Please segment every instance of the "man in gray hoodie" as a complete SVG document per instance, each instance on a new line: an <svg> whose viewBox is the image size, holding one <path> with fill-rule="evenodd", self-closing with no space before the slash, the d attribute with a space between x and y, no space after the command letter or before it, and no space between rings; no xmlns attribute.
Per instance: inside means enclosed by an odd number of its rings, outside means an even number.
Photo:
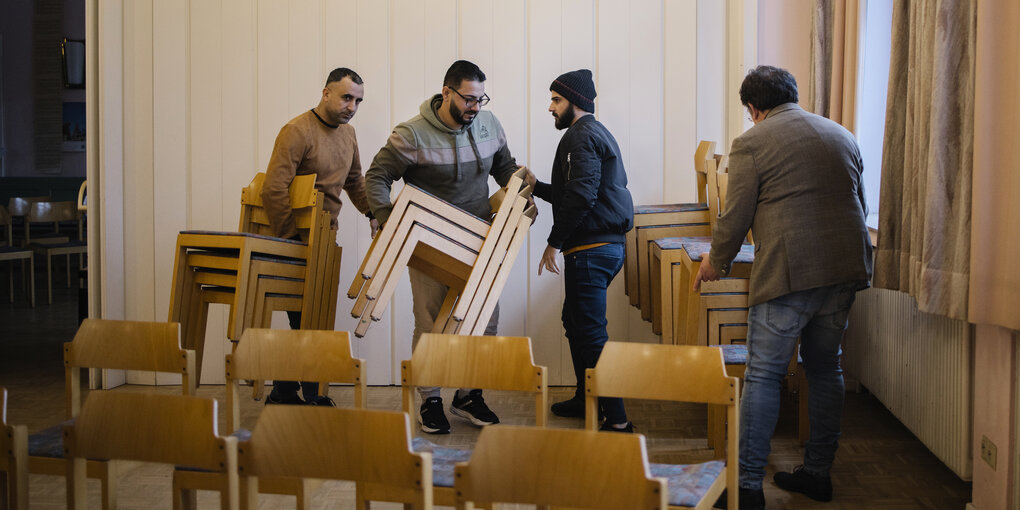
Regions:
<svg viewBox="0 0 1020 510"><path fill-rule="evenodd" d="M375 157L365 176L367 196L373 214L383 225L388 219L393 206L390 195L392 182L401 179L487 221L490 215L488 180L490 175L503 187L518 167L508 148L503 128L492 112L480 110L489 100L484 89L485 75L474 63L458 59L446 72L441 93L424 100L419 115L397 125L385 145ZM415 322L412 347L416 345L421 334L431 330L449 288L416 269L409 269ZM451 412L481 426L499 423L498 417L486 406L480 389L460 388L452 399ZM439 387L418 387L422 402L418 419L423 432L439 434L449 433L450 425L444 413ZM486 335L496 335L499 309L498 304L485 330Z"/></svg>

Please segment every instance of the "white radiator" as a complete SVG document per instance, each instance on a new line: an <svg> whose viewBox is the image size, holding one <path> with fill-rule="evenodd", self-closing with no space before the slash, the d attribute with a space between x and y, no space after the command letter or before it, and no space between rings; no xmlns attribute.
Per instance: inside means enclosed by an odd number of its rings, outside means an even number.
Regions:
<svg viewBox="0 0 1020 510"><path fill-rule="evenodd" d="M856 379L870 391L944 463L962 479L969 481L972 476L972 378L973 357L971 329L968 323L918 311L915 300L905 293L881 289L870 289L859 293L852 310L845 342L845 368L848 378Z"/></svg>

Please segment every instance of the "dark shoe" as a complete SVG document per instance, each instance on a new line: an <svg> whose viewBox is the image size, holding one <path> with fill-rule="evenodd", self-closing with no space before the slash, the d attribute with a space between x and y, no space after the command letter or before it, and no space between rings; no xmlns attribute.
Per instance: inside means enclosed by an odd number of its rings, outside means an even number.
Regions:
<svg viewBox="0 0 1020 510"><path fill-rule="evenodd" d="M421 406L418 421L422 430L427 433L434 434L448 434L450 431L450 425L443 410L442 398L436 397L429 397Z"/></svg>
<svg viewBox="0 0 1020 510"><path fill-rule="evenodd" d="M306 405L321 406L336 407L335 401L331 398L327 396L318 395L304 401Z"/></svg>
<svg viewBox="0 0 1020 510"><path fill-rule="evenodd" d="M617 428L613 426L608 423L604 423L600 428L600 431L605 431L625 433L633 433L634 431L633 423L628 421L624 428Z"/></svg>
<svg viewBox="0 0 1020 510"><path fill-rule="evenodd" d="M470 390L468 395L462 398L459 397L455 394L451 404L451 412L456 415L467 419L477 426L485 426L499 423L499 419L489 408L485 403L480 389Z"/></svg>
<svg viewBox="0 0 1020 510"><path fill-rule="evenodd" d="M765 499L763 489L748 489L741 487L739 490L739 497L738 506L739 510L764 510L765 506ZM728 499L727 490L724 491L714 505L714 508L723 509L728 509Z"/></svg>
<svg viewBox="0 0 1020 510"><path fill-rule="evenodd" d="M585 403L584 399L580 399L575 397L568 400L552 404L551 410L554 415L562 417L575 418L585 418Z"/></svg>
<svg viewBox="0 0 1020 510"><path fill-rule="evenodd" d="M831 478L827 476L823 477L814 475L805 471L803 465L796 467L792 473L786 472L777 472L774 476L774 480L777 486L786 491L803 493L812 499L822 502L828 502L832 500L832 489Z"/></svg>
<svg viewBox="0 0 1020 510"><path fill-rule="evenodd" d="M266 398L265 405L275 404L292 405L304 405L306 402L299 397L297 393L287 394L282 395L274 389Z"/></svg>

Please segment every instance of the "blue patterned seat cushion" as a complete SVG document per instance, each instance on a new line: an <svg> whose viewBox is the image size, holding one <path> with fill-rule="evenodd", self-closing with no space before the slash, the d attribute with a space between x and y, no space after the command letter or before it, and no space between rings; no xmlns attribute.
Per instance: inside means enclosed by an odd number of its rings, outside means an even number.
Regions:
<svg viewBox="0 0 1020 510"><path fill-rule="evenodd" d="M711 237L688 237L686 238L680 238L683 249L685 249L690 257L692 261L701 261L701 253L710 253L711 247ZM754 262L754 246L749 243L744 243L733 261L734 264L740 263L749 264Z"/></svg>
<svg viewBox="0 0 1020 510"><path fill-rule="evenodd" d="M252 432L247 429L238 429L231 434L231 437L236 437L240 443L242 442L250 440ZM175 470L194 472L214 472L205 469L184 465L175 465Z"/></svg>
<svg viewBox="0 0 1020 510"><path fill-rule="evenodd" d="M676 212L684 212L707 211L709 207L704 203L678 203L674 204L648 205L642 205L634 206L634 215L643 214L669 213Z"/></svg>
<svg viewBox="0 0 1020 510"><path fill-rule="evenodd" d="M453 487L454 477L454 467L456 463L468 461L471 455L471 450L444 447L433 443L421 437L415 437L412 441L412 448L414 452L432 452L433 479L433 485L439 487Z"/></svg>
<svg viewBox="0 0 1020 510"><path fill-rule="evenodd" d="M668 483L668 505L675 506L694 507L699 503L719 476L725 469L725 461L715 460L703 463L686 465L656 464L652 463L650 467L652 476L666 478Z"/></svg>
<svg viewBox="0 0 1020 510"><path fill-rule="evenodd" d="M676 250L683 249L685 241L690 240L698 240L696 241L707 243L710 248L712 238L709 236L700 236L696 237L670 237L657 239L652 241L662 249L665 250Z"/></svg>
<svg viewBox="0 0 1020 510"><path fill-rule="evenodd" d="M57 459L64 458L63 437L63 430L65 426L74 425L74 420L71 419L33 434L29 435L29 456L36 457L56 458Z"/></svg>
<svg viewBox="0 0 1020 510"><path fill-rule="evenodd" d="M721 349L724 357L724 363L727 365L746 365L748 360L748 352L746 344L732 344L730 345L717 345L713 346ZM800 354L800 349L798 344L798 364L804 363Z"/></svg>

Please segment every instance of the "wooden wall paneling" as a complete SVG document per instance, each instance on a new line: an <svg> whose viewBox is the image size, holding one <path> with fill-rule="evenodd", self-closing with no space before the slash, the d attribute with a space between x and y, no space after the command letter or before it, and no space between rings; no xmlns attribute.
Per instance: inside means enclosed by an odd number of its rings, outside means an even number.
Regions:
<svg viewBox="0 0 1020 510"><path fill-rule="evenodd" d="M154 320L154 279L153 209L150 205L153 197L153 116L152 1L141 0L124 4L124 131L130 134L123 147L124 166L129 170L123 174L124 197L124 209L132 212L124 217L124 244L133 248L124 256L124 281L125 293L132 297L125 302L125 318L136 320ZM155 372L127 372L128 383L150 385L156 383Z"/></svg>
<svg viewBox="0 0 1020 510"><path fill-rule="evenodd" d="M279 2L271 0L263 0L258 3L256 16L257 20L256 38L257 110L258 141L256 150L258 171L264 171L267 167L276 137L280 129L293 115L289 116L289 105L282 98L289 98L289 81L285 71L289 69L287 60L289 52L288 24L281 21L288 19L287 2Z"/></svg>
<svg viewBox="0 0 1020 510"><path fill-rule="evenodd" d="M235 230L239 220L241 189L248 184L256 173L266 169L258 166L257 131L258 108L257 95L257 18L255 5L246 0L222 0L220 42L223 57L220 66L220 80L221 154L222 195L221 202L223 222L225 230Z"/></svg>
<svg viewBox="0 0 1020 510"><path fill-rule="evenodd" d="M726 91L732 94L738 94L739 88L747 71L757 63L757 0L727 0L726 24L727 28L727 79ZM745 110L738 100L727 100L725 113L727 125L727 134L726 145L729 146L735 138L752 125L746 114Z"/></svg>
<svg viewBox="0 0 1020 510"><path fill-rule="evenodd" d="M486 91L490 96L499 88L490 75L495 65L493 50L495 43L493 33L494 24L493 15L493 0L463 0L458 3L459 8L457 18L459 23L457 28L458 38L458 58L466 59L478 65L487 76ZM490 189L496 187L490 184Z"/></svg>
<svg viewBox="0 0 1020 510"><path fill-rule="evenodd" d="M549 85L564 69L561 59L563 14L561 2L530 0L527 5L528 120L528 165L540 180L549 182L555 149L561 134L554 127L553 119L547 110L550 98ZM538 277L537 268L529 274L527 335L532 338L536 363L550 368L549 385L574 384L573 370L563 370L564 359L569 364L569 355L564 356L566 345L561 322L561 308L563 296L562 278L547 272ZM537 265L547 245L546 240L552 224L551 206L539 199L539 215L531 228L527 250L521 255Z"/></svg>
<svg viewBox="0 0 1020 510"><path fill-rule="evenodd" d="M664 8L665 26L669 28L665 33L663 43L664 53L663 57L664 87L663 108L665 112L663 140L664 203L693 202L697 200L695 175L692 166L692 156L697 145L697 107L698 101L697 74L697 14L698 0L666 0Z"/></svg>
<svg viewBox="0 0 1020 510"><path fill-rule="evenodd" d="M100 196L105 199L99 201L101 228L101 275L103 279L100 317L108 319L123 319L126 287L124 277L125 244L124 239L124 184L123 180L124 104L124 60L123 5L121 1L114 0L100 3L97 9L99 46L99 116L101 139L99 151ZM125 377L124 371L103 371L101 386L107 388L123 384Z"/></svg>
<svg viewBox="0 0 1020 510"><path fill-rule="evenodd" d="M526 3L493 1L491 27L493 62L491 70L486 70L491 86L490 96L494 98L489 106L498 117L506 133L510 151L521 166L528 163L527 123L530 110L528 105L527 42L527 14ZM500 335L526 336L528 321L528 279L536 276L537 266L533 266L527 250L521 250L516 259L509 278L504 287L500 302ZM535 239L544 240L545 236L541 233L536 233Z"/></svg>
<svg viewBox="0 0 1020 510"><path fill-rule="evenodd" d="M424 26L429 28L424 42L425 50L424 73L422 77L422 83L427 95L422 97L440 92L443 84L443 79L448 68L456 60L461 58L458 27L458 0L425 0ZM394 120L398 122L407 119L397 116Z"/></svg>
<svg viewBox="0 0 1020 510"><path fill-rule="evenodd" d="M356 14L357 46L356 69L366 81L366 93L377 99L370 102L366 99L355 118L363 165L367 169L378 148L383 146L395 123L391 113L392 107L390 100L393 96L391 73L391 15L397 15L388 2L358 0L355 9ZM356 355L367 360L369 384L399 384L399 360L393 361L396 357L393 347L396 335L391 335L391 331L401 328L408 330L409 316L397 316L396 307L392 307L390 317L371 327L368 335L355 345ZM348 316L352 301L344 297L344 305L341 310ZM349 285L354 272L341 276L343 285ZM403 336L403 341L409 343L410 332Z"/></svg>
<svg viewBox="0 0 1020 510"><path fill-rule="evenodd" d="M727 90L726 73L726 29L726 3L715 0L697 0L697 102L697 139L702 140L710 140L717 141L717 152L727 154L730 148L726 135L726 101L738 92Z"/></svg>
<svg viewBox="0 0 1020 510"><path fill-rule="evenodd" d="M237 218L225 218L223 214L223 129L222 94L223 78L221 72L223 61L221 30L223 24L222 0L191 2L189 12L189 135L190 229L236 230ZM224 380L223 357L229 350L226 334L227 305L210 306L202 371L204 376L202 384L222 384Z"/></svg>
<svg viewBox="0 0 1020 510"><path fill-rule="evenodd" d="M169 305L177 233L186 228L188 212L187 169L187 50L188 4L183 2L154 2L152 6L152 122L153 149L152 154L152 202L150 207L153 213L153 250L155 291L154 302L154 320L165 320ZM156 373L156 384L180 384L180 375Z"/></svg>

